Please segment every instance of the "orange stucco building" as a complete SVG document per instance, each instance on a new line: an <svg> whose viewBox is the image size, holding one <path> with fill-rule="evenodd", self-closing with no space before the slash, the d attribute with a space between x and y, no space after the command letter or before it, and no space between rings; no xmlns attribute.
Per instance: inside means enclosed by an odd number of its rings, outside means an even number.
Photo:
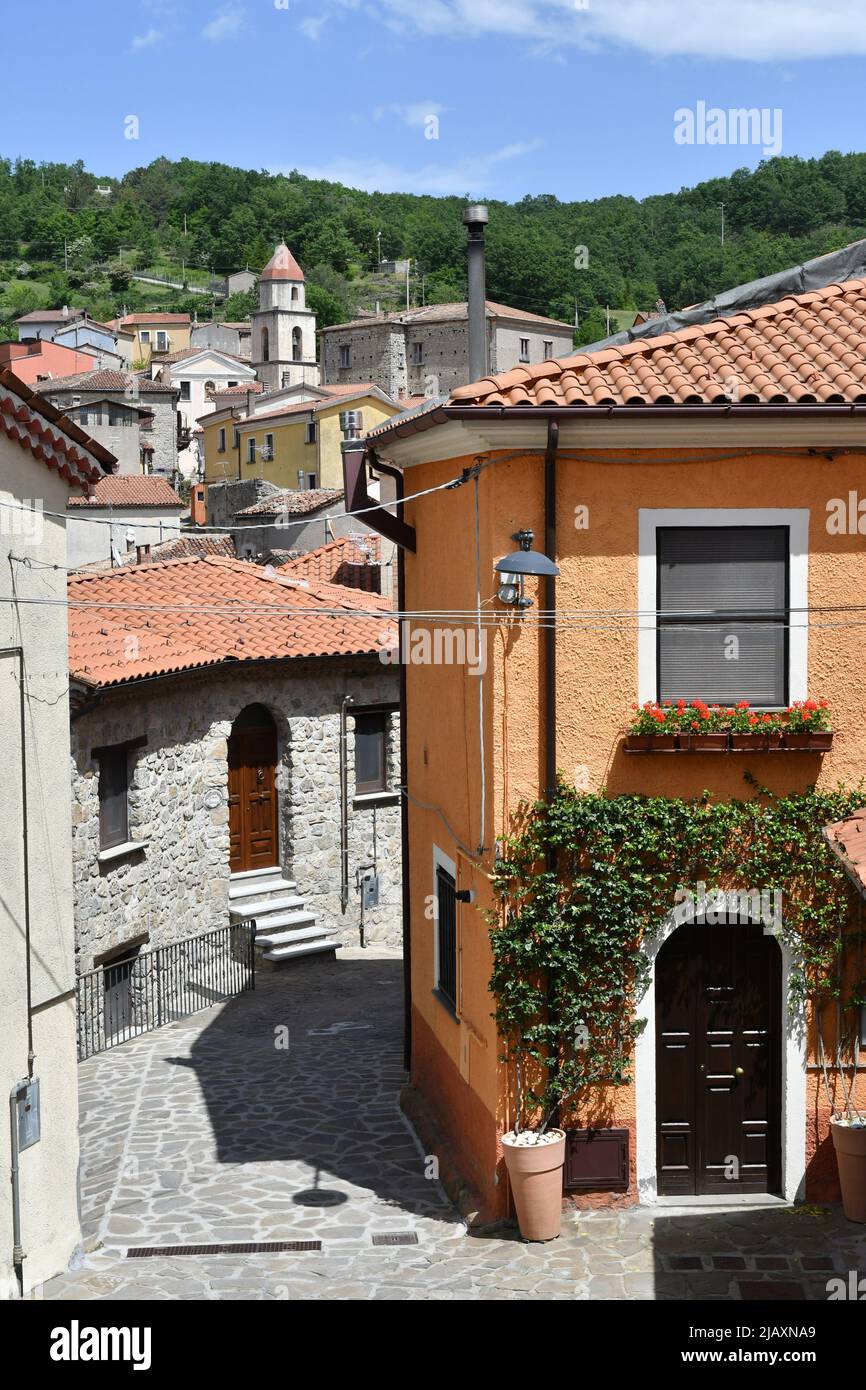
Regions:
<svg viewBox="0 0 866 1390"><path fill-rule="evenodd" d="M580 790L678 797L744 798L746 769L774 792L857 785L866 771L866 696L860 604L866 588L866 516L860 530L858 500L866 495L866 281L852 281L710 324L492 378L456 391L449 402L387 423L367 439L367 460L401 468L415 548L404 550L402 609L434 616L404 628L408 844L411 1083L405 1102L445 1177L488 1217L505 1214L510 1204L498 1138L511 1124L511 1088L491 1015L491 950L484 910L491 908L497 840L512 832L519 803L544 796L552 766ZM784 594L781 626L742 677L750 691L777 682L777 696L751 701L769 708L820 694L829 701L835 733L830 752L627 756L623 738L634 704L660 698L686 660L712 672L706 648L677 645L660 632L659 565L675 568L686 542L699 552L719 550L715 577L736 587L754 559L776 565ZM787 979L795 964L780 942L768 958L779 991L768 1024L778 1050L779 1083L770 1099L768 1189L792 1200L838 1198L827 1103L805 1023L787 1010ZM585 1187L577 1200L592 1204L655 1201L660 1189L660 1033L654 960L638 1012L648 1022L637 1044L634 1082L605 1097L604 1126L626 1132L627 1182ZM527 528L557 564L555 640L537 619L549 602L541 579L527 579L525 616L499 601L495 568ZM443 939L435 907L442 884L455 887L453 960L443 978ZM435 629L464 632L465 654L436 642ZM850 1080L866 1104L866 1056ZM412 646L420 626L431 638ZM458 487L426 492L462 477Z"/></svg>

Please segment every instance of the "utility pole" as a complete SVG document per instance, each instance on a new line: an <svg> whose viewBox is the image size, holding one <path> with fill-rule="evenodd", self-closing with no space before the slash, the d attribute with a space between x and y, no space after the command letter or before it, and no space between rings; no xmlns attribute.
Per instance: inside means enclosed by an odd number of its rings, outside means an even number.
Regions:
<svg viewBox="0 0 866 1390"><path fill-rule="evenodd" d="M721 213L721 245L723 246L725 242L725 216L724 218L725 203L721 202L719 206Z"/></svg>
<svg viewBox="0 0 866 1390"><path fill-rule="evenodd" d="M376 235L377 241L377 263L376 270L379 271L381 264L381 231L377 231Z"/></svg>

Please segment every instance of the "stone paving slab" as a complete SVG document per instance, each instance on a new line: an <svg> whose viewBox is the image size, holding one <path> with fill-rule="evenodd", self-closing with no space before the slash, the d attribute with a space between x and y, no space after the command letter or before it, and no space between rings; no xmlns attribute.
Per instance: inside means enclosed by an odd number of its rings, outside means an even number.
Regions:
<svg viewBox="0 0 866 1390"><path fill-rule="evenodd" d="M691 1300L784 1298L825 1299L828 1279L855 1269L866 1276L866 1228L845 1221L838 1208L821 1213L785 1208L703 1212L643 1207L568 1213L560 1239L547 1245L524 1245L512 1227L471 1234L437 1183L426 1179L424 1156L400 1111L402 963L396 954L348 947L337 962L312 959L260 977L255 991L87 1061L80 1066L83 1224L89 1251L77 1267L43 1287L46 1299L191 1300ZM127 1259L129 1247L320 1239L320 1252L187 1255ZM373 1234L414 1232L417 1245L373 1247Z"/></svg>

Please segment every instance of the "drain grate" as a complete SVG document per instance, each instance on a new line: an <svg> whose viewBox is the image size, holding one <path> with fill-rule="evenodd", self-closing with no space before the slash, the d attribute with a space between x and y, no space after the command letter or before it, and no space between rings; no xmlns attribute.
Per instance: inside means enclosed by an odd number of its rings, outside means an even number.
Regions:
<svg viewBox="0 0 866 1390"><path fill-rule="evenodd" d="M416 1233L412 1232L396 1232L390 1233L373 1234L371 1243L375 1246L406 1246L418 1244L418 1237Z"/></svg>
<svg viewBox="0 0 866 1390"><path fill-rule="evenodd" d="M252 1254L265 1253L321 1251L323 1243L319 1240L248 1242L135 1247L127 1249L127 1258L134 1259L152 1257L185 1256L227 1254Z"/></svg>

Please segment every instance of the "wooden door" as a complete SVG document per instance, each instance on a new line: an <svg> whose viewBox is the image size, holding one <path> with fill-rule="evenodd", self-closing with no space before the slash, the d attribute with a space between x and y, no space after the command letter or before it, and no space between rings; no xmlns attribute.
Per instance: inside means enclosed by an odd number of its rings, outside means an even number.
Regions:
<svg viewBox="0 0 866 1390"><path fill-rule="evenodd" d="M252 707L236 720L229 739L228 762L230 837L230 869L233 873L274 866L278 863L276 778L276 730L267 712L259 707Z"/></svg>
<svg viewBox="0 0 866 1390"><path fill-rule="evenodd" d="M656 980L657 1044L657 1174L660 1195L724 1194L779 1191L781 1159L781 958L777 942L758 924L696 925L681 926L659 952Z"/></svg>

